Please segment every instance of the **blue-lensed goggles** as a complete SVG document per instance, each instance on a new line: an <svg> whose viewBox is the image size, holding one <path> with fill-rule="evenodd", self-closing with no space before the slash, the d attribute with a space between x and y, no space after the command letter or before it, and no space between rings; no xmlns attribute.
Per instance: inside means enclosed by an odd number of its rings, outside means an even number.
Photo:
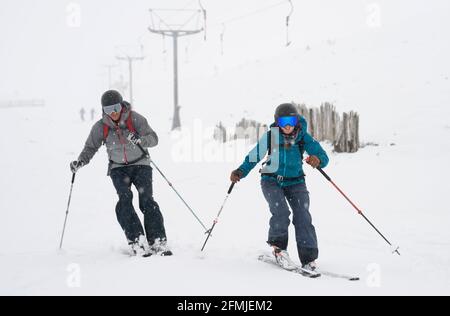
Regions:
<svg viewBox="0 0 450 316"><path fill-rule="evenodd" d="M121 103L119 103L117 104L103 107L103 110L105 114L110 115L113 113L120 113L122 109L122 107Z"/></svg>
<svg viewBox="0 0 450 316"><path fill-rule="evenodd" d="M299 121L297 116L285 116L283 117L279 117L277 121L278 126L283 128L287 126L296 127Z"/></svg>

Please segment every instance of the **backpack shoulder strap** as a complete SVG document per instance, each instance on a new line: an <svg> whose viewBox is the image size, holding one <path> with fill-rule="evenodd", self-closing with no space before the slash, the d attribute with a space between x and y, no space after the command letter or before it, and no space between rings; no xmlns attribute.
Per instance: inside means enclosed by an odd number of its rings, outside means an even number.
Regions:
<svg viewBox="0 0 450 316"><path fill-rule="evenodd" d="M108 125L104 123L103 126L103 144L105 144L108 136L109 134L109 127Z"/></svg>
<svg viewBox="0 0 450 316"><path fill-rule="evenodd" d="M302 137L298 143L297 144L299 148L301 158L303 161L303 156L305 152L305 145L304 136L302 136Z"/></svg>
<svg viewBox="0 0 450 316"><path fill-rule="evenodd" d="M133 124L132 113L134 112L130 111L128 117L126 121L127 128L130 132L135 133L136 133L136 130Z"/></svg>
<svg viewBox="0 0 450 316"><path fill-rule="evenodd" d="M127 128L130 132L135 133L136 133L136 130L133 124L133 121L131 113L132 113L130 110L129 115L126 121ZM105 144L108 136L109 134L110 127L106 124L104 122L103 127L103 144Z"/></svg>

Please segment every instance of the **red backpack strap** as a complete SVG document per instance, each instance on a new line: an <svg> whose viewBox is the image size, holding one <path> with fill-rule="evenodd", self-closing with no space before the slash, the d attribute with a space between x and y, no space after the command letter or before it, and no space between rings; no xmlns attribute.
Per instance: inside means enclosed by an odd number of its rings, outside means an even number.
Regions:
<svg viewBox="0 0 450 316"><path fill-rule="evenodd" d="M132 116L131 113L132 113L130 110L129 115L126 121L127 128L130 132L135 133L136 133L136 129L134 128ZM103 142L105 145L108 136L109 134L110 127L106 124L103 124Z"/></svg>
<svg viewBox="0 0 450 316"><path fill-rule="evenodd" d="M105 145L108 136L109 134L109 126L107 124L103 124L103 142Z"/></svg>
<svg viewBox="0 0 450 316"><path fill-rule="evenodd" d="M127 127L130 132L134 134L136 133L136 130L133 124L132 113L132 111L130 111L127 119L126 122Z"/></svg>

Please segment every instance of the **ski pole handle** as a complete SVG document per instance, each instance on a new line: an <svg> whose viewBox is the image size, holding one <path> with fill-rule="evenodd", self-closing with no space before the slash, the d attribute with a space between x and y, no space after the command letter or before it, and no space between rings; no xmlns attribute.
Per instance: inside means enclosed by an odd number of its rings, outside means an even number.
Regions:
<svg viewBox="0 0 450 316"><path fill-rule="evenodd" d="M331 182L332 181L330 177L328 175L322 168L318 167L317 169L327 180Z"/></svg>
<svg viewBox="0 0 450 316"><path fill-rule="evenodd" d="M235 185L235 183L232 183L228 191L228 195L232 193L230 192L232 192Z"/></svg>

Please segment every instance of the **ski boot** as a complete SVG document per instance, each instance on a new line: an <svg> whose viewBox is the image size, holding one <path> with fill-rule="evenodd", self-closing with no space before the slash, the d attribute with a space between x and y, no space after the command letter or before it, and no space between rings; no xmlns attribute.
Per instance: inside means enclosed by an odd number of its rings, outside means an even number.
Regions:
<svg viewBox="0 0 450 316"><path fill-rule="evenodd" d="M317 265L315 261L313 261L307 264L302 265L302 268L308 271L310 271L315 272L317 269Z"/></svg>
<svg viewBox="0 0 450 316"><path fill-rule="evenodd" d="M150 247L150 249L153 255L166 256L172 256L173 254L172 252L167 245L167 240L165 239L156 238L154 242Z"/></svg>
<svg viewBox="0 0 450 316"><path fill-rule="evenodd" d="M288 270L290 271L295 270L299 267L295 265L295 264L290 258L288 252L279 248L275 246L271 246L273 247L273 254L275 257L276 261L283 269Z"/></svg>
<svg viewBox="0 0 450 316"><path fill-rule="evenodd" d="M147 240L145 236L141 235L136 241L128 243L131 249L131 255L133 256L150 257L152 254L150 247Z"/></svg>

